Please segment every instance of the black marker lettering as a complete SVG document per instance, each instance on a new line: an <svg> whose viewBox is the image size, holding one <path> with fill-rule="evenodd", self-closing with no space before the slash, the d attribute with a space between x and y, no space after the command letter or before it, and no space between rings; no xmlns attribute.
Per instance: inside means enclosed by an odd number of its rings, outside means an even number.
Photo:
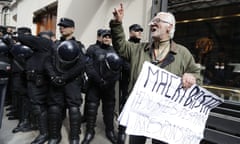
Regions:
<svg viewBox="0 0 240 144"><path fill-rule="evenodd" d="M156 91L157 93L161 85L162 86L163 86L161 93L162 96L164 92L166 87L168 84L169 74L166 72L162 71L161 76L160 83L159 83ZM165 80L163 79L166 78Z"/></svg>
<svg viewBox="0 0 240 144"><path fill-rule="evenodd" d="M156 79L153 86L152 91L153 91L155 87L158 82L158 80L159 70L158 70L155 72L154 73L150 66L149 65L148 69L148 73L147 78L144 84L144 89L146 87L149 81L150 77L154 76L155 74L156 76L155 75Z"/></svg>
<svg viewBox="0 0 240 144"><path fill-rule="evenodd" d="M189 94L189 95L184 104L184 106L189 106L190 104L190 107L193 102L193 97L198 93L199 93L200 90L198 86L195 86L191 91Z"/></svg>

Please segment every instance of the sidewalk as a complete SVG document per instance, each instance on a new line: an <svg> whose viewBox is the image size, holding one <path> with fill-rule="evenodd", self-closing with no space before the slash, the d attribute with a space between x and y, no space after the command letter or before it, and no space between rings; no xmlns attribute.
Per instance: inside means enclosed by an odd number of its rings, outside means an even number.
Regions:
<svg viewBox="0 0 240 144"><path fill-rule="evenodd" d="M19 132L15 134L12 133L12 130L17 126L18 122L17 120L8 120L6 116L6 112L5 110L4 115L2 122L2 127L0 130L0 144L30 144L38 134L38 131L24 132ZM111 142L106 138L105 133L105 129L103 121L102 111L101 107L102 107L101 103L98 110L98 115L95 130L96 133L94 138L91 143L92 144L111 144ZM68 134L69 128L68 117L64 120L63 125L61 130L62 138L61 143L59 144L68 144ZM81 125L81 130L82 132L80 136L80 144L82 140L83 140L85 132L85 126L86 125L85 123ZM117 121L117 117L115 117L114 122L115 130L117 136L117 127L118 123ZM147 140L146 144L151 144L151 140ZM124 144L128 144L128 138L127 136L126 143ZM116 97L116 103L118 103L118 97ZM118 111L117 105L116 107L116 111ZM83 110L80 111L83 112ZM48 142L44 143L47 144L47 143Z"/></svg>

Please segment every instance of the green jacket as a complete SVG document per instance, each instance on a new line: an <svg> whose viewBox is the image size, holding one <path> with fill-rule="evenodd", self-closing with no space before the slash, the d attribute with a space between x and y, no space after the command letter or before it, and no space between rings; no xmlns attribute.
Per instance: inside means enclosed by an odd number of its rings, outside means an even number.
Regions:
<svg viewBox="0 0 240 144"><path fill-rule="evenodd" d="M143 65L144 61L148 61L151 62L152 60L152 52L151 43L133 43L126 41L126 40L123 28L121 23L116 22L112 20L111 22L110 20L110 25L112 36L112 41L114 49L116 50L119 55L125 58L130 62L131 70L130 80L129 87L129 91L131 91L139 75ZM169 60L164 63L168 63L163 68L168 71L180 77L185 73L192 73L197 79L197 83L201 85L202 82L200 74L200 67L196 64L194 59L192 55L187 48L172 41L170 51L168 55L171 55ZM160 66L164 62L157 64ZM175 58L170 58L173 57Z"/></svg>

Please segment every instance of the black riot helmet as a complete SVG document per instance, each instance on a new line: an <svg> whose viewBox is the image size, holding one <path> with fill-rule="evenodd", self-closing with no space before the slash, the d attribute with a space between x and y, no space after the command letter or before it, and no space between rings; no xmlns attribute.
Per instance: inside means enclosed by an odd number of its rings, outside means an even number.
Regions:
<svg viewBox="0 0 240 144"><path fill-rule="evenodd" d="M8 54L9 49L7 45L0 39L0 54L5 54L3 55Z"/></svg>
<svg viewBox="0 0 240 144"><path fill-rule="evenodd" d="M115 53L113 52L109 52L111 53L106 53L105 56L104 60L101 63L100 61L100 65L99 70L100 68L100 74L103 79L107 81L113 81L111 82L118 80L122 61L121 60L119 56Z"/></svg>
<svg viewBox="0 0 240 144"><path fill-rule="evenodd" d="M110 53L106 53L105 59L105 63L108 69L112 71L119 71L121 66L121 59L116 53L112 52Z"/></svg>
<svg viewBox="0 0 240 144"><path fill-rule="evenodd" d="M16 44L12 46L14 47L11 48L11 52L14 57L19 57L27 59L31 57L33 55L34 51L29 47L25 45L23 45L19 43Z"/></svg>
<svg viewBox="0 0 240 144"><path fill-rule="evenodd" d="M72 63L76 61L79 57L80 53L80 49L79 46L77 42L72 40L65 40L67 41L63 41L57 48L57 55L58 57L60 62L63 63Z"/></svg>

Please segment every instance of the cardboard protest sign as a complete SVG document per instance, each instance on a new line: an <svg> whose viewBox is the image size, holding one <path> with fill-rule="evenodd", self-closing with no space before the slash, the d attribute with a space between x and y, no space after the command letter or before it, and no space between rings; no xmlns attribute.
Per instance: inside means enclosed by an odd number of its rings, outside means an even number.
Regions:
<svg viewBox="0 0 240 144"><path fill-rule="evenodd" d="M126 133L132 135L140 135L164 141L170 144L198 144L202 138L205 126L210 110L223 102L223 100L217 96L203 88L197 85L195 85L185 91L182 87L181 78L148 62L145 62L137 81L126 103L122 112L119 117L120 124L127 127Z"/></svg>

